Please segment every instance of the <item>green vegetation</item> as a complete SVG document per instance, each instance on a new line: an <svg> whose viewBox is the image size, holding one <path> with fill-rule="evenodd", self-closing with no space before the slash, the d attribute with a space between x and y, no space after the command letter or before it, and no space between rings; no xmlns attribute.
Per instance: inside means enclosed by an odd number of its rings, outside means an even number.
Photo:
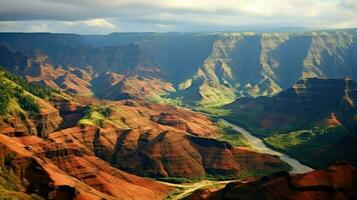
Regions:
<svg viewBox="0 0 357 200"><path fill-rule="evenodd" d="M226 116L230 114L230 110L220 107L212 106L197 106L193 108L195 109L194 110L205 113L211 115L222 116L220 117L225 116Z"/></svg>
<svg viewBox="0 0 357 200"><path fill-rule="evenodd" d="M16 180L15 175L13 171L8 169L5 167L0 167L0 189L16 191L19 191L19 189L15 181Z"/></svg>
<svg viewBox="0 0 357 200"><path fill-rule="evenodd" d="M338 141L350 132L342 126L332 127L326 127L314 127L310 129L296 131L285 134L276 134L264 139L266 143L274 148L287 153L298 159L300 161L314 167L324 167L336 160L339 160L339 156L338 151L333 150L328 152L328 154L324 154L320 156L317 156L313 153L319 152L323 153L330 146L333 141L337 142Z"/></svg>
<svg viewBox="0 0 357 200"><path fill-rule="evenodd" d="M11 73L0 67L0 115L4 116L12 112L18 112L15 114L20 114L24 117L23 111L28 111L31 115L35 115L39 113L40 109L39 105L36 101L36 97L46 99L52 97L53 93L58 93L58 91L52 89L46 86L42 86L35 84L28 83L27 81L22 78Z"/></svg>
<svg viewBox="0 0 357 200"><path fill-rule="evenodd" d="M278 169L274 171L266 170L250 170L242 172L239 173L241 174L229 174L223 175L211 174L207 174L205 179L215 181L237 180L240 180L245 179L249 177L258 177L258 178L263 176L270 175L278 171ZM288 171L291 169L291 166L290 166L286 164L280 168L281 171L285 170Z"/></svg>
<svg viewBox="0 0 357 200"><path fill-rule="evenodd" d="M43 200L43 198L35 194L25 194L24 192L20 192L20 184L24 184L17 178L14 172L10 167L8 168L13 157L13 155L12 154L8 154L5 158L5 166L0 166L0 200L22 200L26 199L31 200Z"/></svg>
<svg viewBox="0 0 357 200"><path fill-rule="evenodd" d="M26 92L19 86L5 78L1 76L0 77L0 93L2 94L0 98L0 115L8 115L11 110L16 112L21 113L21 111L29 111L31 115L35 115L39 113L40 108L38 104L36 102L34 97L30 94Z"/></svg>
<svg viewBox="0 0 357 200"><path fill-rule="evenodd" d="M113 111L112 108L106 106L100 105L91 105L86 109L84 113L84 117L81 119L79 123L81 124L85 124L94 125L99 127L103 127L105 123L106 119L110 114Z"/></svg>
<svg viewBox="0 0 357 200"><path fill-rule="evenodd" d="M116 108L112 105L100 104L92 104L84 111L84 115L82 118L79 122L81 124L94 125L92 126L104 127L104 125L108 123L113 125L116 126L123 127L127 127L124 123L119 120L111 119L109 119L112 112L114 112Z"/></svg>
<svg viewBox="0 0 357 200"><path fill-rule="evenodd" d="M23 192L18 192L7 190L0 189L0 200L43 200L45 199L35 194L30 194L30 195Z"/></svg>
<svg viewBox="0 0 357 200"><path fill-rule="evenodd" d="M212 174L208 173L203 177L192 178L178 177L161 177L155 178L155 180L172 183L176 184L191 183L196 183L204 180L219 181L233 180L240 179L244 179L250 177L260 177L272 174L278 171L279 169L278 169L274 171L264 170L251 170L240 172L240 174L233 174L235 173L227 174ZM284 170L288 171L291 170L291 166L285 164L281 166L280 170L282 171Z"/></svg>
<svg viewBox="0 0 357 200"><path fill-rule="evenodd" d="M35 102L35 98L29 95L23 95L20 91L16 90L14 93L15 97L17 98L20 105L22 109L28 111L33 115L39 114L40 110L40 106Z"/></svg>
<svg viewBox="0 0 357 200"><path fill-rule="evenodd" d="M226 87L222 85L216 85L212 86L209 84L202 84L199 89L200 93L204 95L204 97L197 105L201 106L218 107L234 102L235 101L237 97L233 89L231 88Z"/></svg>
<svg viewBox="0 0 357 200"><path fill-rule="evenodd" d="M228 142L229 143L234 146L247 147L249 147L246 140L242 134L238 132L232 127L226 123L222 120L219 119L215 124L221 131L222 135L219 139L219 140Z"/></svg>
<svg viewBox="0 0 357 200"><path fill-rule="evenodd" d="M174 200L178 199L175 197L177 196L184 192L185 190L185 188L180 187L176 187L176 189L168 195L165 199L166 200Z"/></svg>
<svg viewBox="0 0 357 200"><path fill-rule="evenodd" d="M1 80L0 78L0 95L1 93L0 98L0 115L5 115L7 112L7 107L9 103L11 92L8 88L9 88L8 85L4 84Z"/></svg>
<svg viewBox="0 0 357 200"><path fill-rule="evenodd" d="M156 178L156 180L166 182L179 184L184 183L193 183L198 182L203 180L203 178L193 178L177 177L158 177L160 178Z"/></svg>
<svg viewBox="0 0 357 200"><path fill-rule="evenodd" d="M4 77L18 85L21 88L34 95L43 99L45 99L49 98L55 93L59 94L60 93L59 91L54 89L47 86L40 85L35 83L30 83L24 79L16 75L9 72L5 69L1 67L0 68L0 77Z"/></svg>
<svg viewBox="0 0 357 200"><path fill-rule="evenodd" d="M184 104L182 100L182 98L173 98L166 96L153 95L149 96L146 96L145 99L146 99L153 102L157 103L170 105L177 106L183 106Z"/></svg>

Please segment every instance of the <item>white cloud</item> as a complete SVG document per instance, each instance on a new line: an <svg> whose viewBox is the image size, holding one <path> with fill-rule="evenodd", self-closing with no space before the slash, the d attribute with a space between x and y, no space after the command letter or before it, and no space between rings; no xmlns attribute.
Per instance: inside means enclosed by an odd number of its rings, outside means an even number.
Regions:
<svg viewBox="0 0 357 200"><path fill-rule="evenodd" d="M75 27L81 26L85 26L89 27L96 28L108 29L113 30L117 29L117 26L111 22L107 19L99 18L96 18L92 19L75 21L66 21L60 22L62 25L67 26L71 26Z"/></svg>
<svg viewBox="0 0 357 200"><path fill-rule="evenodd" d="M84 21L83 22L84 24L88 26L102 28L111 29L115 29L116 27L115 25L108 21L104 19L96 18L97 19L92 19Z"/></svg>

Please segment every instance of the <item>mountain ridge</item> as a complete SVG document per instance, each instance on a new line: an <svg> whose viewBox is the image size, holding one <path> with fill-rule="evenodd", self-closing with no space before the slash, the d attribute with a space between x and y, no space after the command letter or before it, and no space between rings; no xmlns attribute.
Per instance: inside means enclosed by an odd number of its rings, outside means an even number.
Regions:
<svg viewBox="0 0 357 200"><path fill-rule="evenodd" d="M272 95L284 89L289 87L302 77L320 77L333 78L349 76L357 80L357 71L355 66L357 51L356 32L352 31L327 30L295 33L272 32L266 33L251 33L247 32L229 33L123 33L100 36L93 36L93 44L87 41L90 36L37 33L18 34L4 33L0 34L0 44L14 55L16 62L0 63L12 70L16 67L27 67L26 57L35 51L39 51L48 57L47 63L55 67L61 66L65 69L71 67L92 71L96 73L114 72L127 76L138 76L156 78L172 84L176 90L170 96L192 105L206 105L215 106L229 103L240 97L251 96ZM190 100L191 91L198 91L199 95L194 102ZM101 42L105 45L99 46L94 45Z"/></svg>

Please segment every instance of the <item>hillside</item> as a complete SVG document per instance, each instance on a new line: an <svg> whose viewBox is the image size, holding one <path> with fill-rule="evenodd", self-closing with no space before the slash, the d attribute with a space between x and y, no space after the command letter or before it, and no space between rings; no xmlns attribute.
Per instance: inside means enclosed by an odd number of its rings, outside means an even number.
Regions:
<svg viewBox="0 0 357 200"><path fill-rule="evenodd" d="M1 95L0 100L0 121L2 128L1 132L7 131L3 129L8 126L16 127L18 135L25 134L37 135L41 137L45 137L51 132L58 128L62 120L58 110L51 105L48 101L52 99L60 99L65 98L65 96L61 96L59 92L49 87L46 87L35 84L30 84L25 80L1 68L0 71L0 91Z"/></svg>
<svg viewBox="0 0 357 200"><path fill-rule="evenodd" d="M291 87L272 97L246 98L240 99L233 103L224 107L232 112L226 118L233 122L237 123L249 128L254 133L264 138L265 142L273 147L286 152L297 158L297 159L314 167L319 167L326 166L331 162L337 160L346 160L354 164L357 163L354 153L356 150L356 137L357 125L356 116L357 84L352 80L348 78L342 79L330 79L308 78L299 81Z"/></svg>
<svg viewBox="0 0 357 200"><path fill-rule="evenodd" d="M264 199L287 200L297 200L304 199L308 200L335 199L353 199L357 197L356 188L357 184L356 179L357 173L357 169L347 163L340 162L338 163L334 163L326 168L313 171L305 174L293 175L283 172L282 172L256 180L249 180L237 182L232 182L228 184L223 188L216 191L209 190L209 189L197 192L185 199L193 200L206 199L218 200L222 199L229 200L247 200Z"/></svg>

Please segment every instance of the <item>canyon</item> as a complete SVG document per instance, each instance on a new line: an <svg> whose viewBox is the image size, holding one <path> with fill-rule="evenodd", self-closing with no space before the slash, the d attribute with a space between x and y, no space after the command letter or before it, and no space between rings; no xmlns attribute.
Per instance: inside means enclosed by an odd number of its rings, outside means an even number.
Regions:
<svg viewBox="0 0 357 200"><path fill-rule="evenodd" d="M281 32L254 33L250 32L208 33L114 33L107 35L87 35L44 33L0 33L0 178L0 196L24 199L194 199L283 199L287 197L294 199L309 197L316 200L320 194L327 198L331 192L336 200L355 196L355 181L357 116L356 112L357 90L357 54L356 29L285 33Z"/></svg>

